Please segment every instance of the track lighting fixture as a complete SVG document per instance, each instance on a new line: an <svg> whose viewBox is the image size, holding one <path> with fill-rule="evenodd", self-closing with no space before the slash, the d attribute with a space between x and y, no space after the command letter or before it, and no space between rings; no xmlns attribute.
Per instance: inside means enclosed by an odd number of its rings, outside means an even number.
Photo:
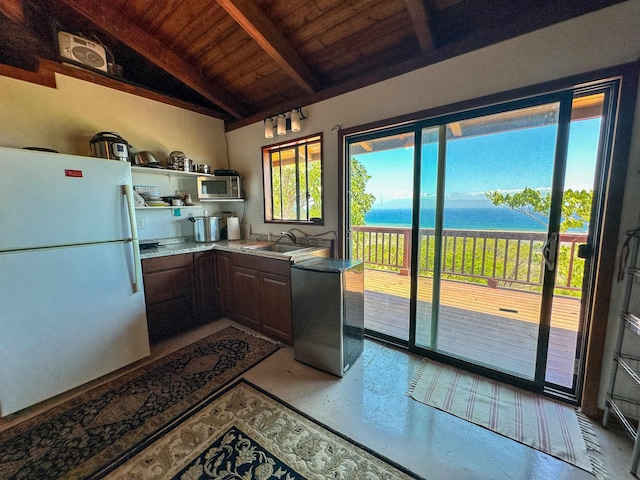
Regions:
<svg viewBox="0 0 640 480"><path fill-rule="evenodd" d="M276 128L276 134L280 136L286 135L288 130L295 132L301 131L301 120L306 118L302 111L301 106L290 111L270 117L264 118L264 132L265 138L274 138L274 125Z"/></svg>

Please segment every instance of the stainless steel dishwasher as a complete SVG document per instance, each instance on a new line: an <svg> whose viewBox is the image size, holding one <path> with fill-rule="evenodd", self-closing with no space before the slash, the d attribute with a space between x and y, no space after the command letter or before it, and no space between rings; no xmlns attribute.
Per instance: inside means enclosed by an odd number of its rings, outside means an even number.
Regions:
<svg viewBox="0 0 640 480"><path fill-rule="evenodd" d="M294 264L291 269L294 353L295 360L342 377L363 352L364 328L364 265L362 261L327 258L318 258Z"/></svg>

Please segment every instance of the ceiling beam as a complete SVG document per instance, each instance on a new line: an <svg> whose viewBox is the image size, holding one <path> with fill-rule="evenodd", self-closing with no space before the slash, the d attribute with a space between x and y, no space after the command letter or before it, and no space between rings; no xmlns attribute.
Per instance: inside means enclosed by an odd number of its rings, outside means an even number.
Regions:
<svg viewBox="0 0 640 480"><path fill-rule="evenodd" d="M77 13L93 23L102 30L118 39L151 62L165 71L212 102L235 118L239 119L249 115L248 108L235 98L226 90L200 73L197 67L187 62L180 56L136 25L125 20L120 13L101 0L57 0L61 3L71 8Z"/></svg>
<svg viewBox="0 0 640 480"><path fill-rule="evenodd" d="M220 5L258 44L306 93L314 93L318 88L319 82L308 66L270 20L264 14L252 0L217 0Z"/></svg>
<svg viewBox="0 0 640 480"><path fill-rule="evenodd" d="M0 13L4 15L11 20L21 22L24 20L24 15L23 2L16 0L0 0Z"/></svg>
<svg viewBox="0 0 640 480"><path fill-rule="evenodd" d="M409 12L419 44L422 53L430 52L434 48L433 41L433 37L430 25L431 16L430 11L426 8L423 0L405 0L408 12Z"/></svg>

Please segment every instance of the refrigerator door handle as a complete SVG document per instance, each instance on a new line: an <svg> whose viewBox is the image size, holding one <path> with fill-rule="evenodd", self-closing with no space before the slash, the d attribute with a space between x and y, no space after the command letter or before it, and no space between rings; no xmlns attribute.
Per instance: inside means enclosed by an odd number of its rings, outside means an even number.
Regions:
<svg viewBox="0 0 640 480"><path fill-rule="evenodd" d="M134 274L133 291L136 293L140 292L141 288L141 276L142 278L140 253L136 222L135 221L135 209L131 185L125 183L122 187L123 193L126 197L131 233L132 246L133 250Z"/></svg>

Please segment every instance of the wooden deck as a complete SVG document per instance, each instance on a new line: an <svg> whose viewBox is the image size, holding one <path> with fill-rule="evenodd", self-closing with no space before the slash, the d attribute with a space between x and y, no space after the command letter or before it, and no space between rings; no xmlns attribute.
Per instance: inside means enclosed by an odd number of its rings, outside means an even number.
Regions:
<svg viewBox="0 0 640 480"><path fill-rule="evenodd" d="M541 295L507 289L497 289L462 282L444 281L441 288L441 299L438 350L526 377L531 376L534 371L540 301ZM367 269L365 273L365 328L405 340L409 339L409 315L410 277L378 270ZM575 349L579 320L580 303L578 299L558 296L554 298L546 381L568 387L572 386ZM418 289L418 320L417 343L421 345L429 345L432 279L420 278Z"/></svg>

